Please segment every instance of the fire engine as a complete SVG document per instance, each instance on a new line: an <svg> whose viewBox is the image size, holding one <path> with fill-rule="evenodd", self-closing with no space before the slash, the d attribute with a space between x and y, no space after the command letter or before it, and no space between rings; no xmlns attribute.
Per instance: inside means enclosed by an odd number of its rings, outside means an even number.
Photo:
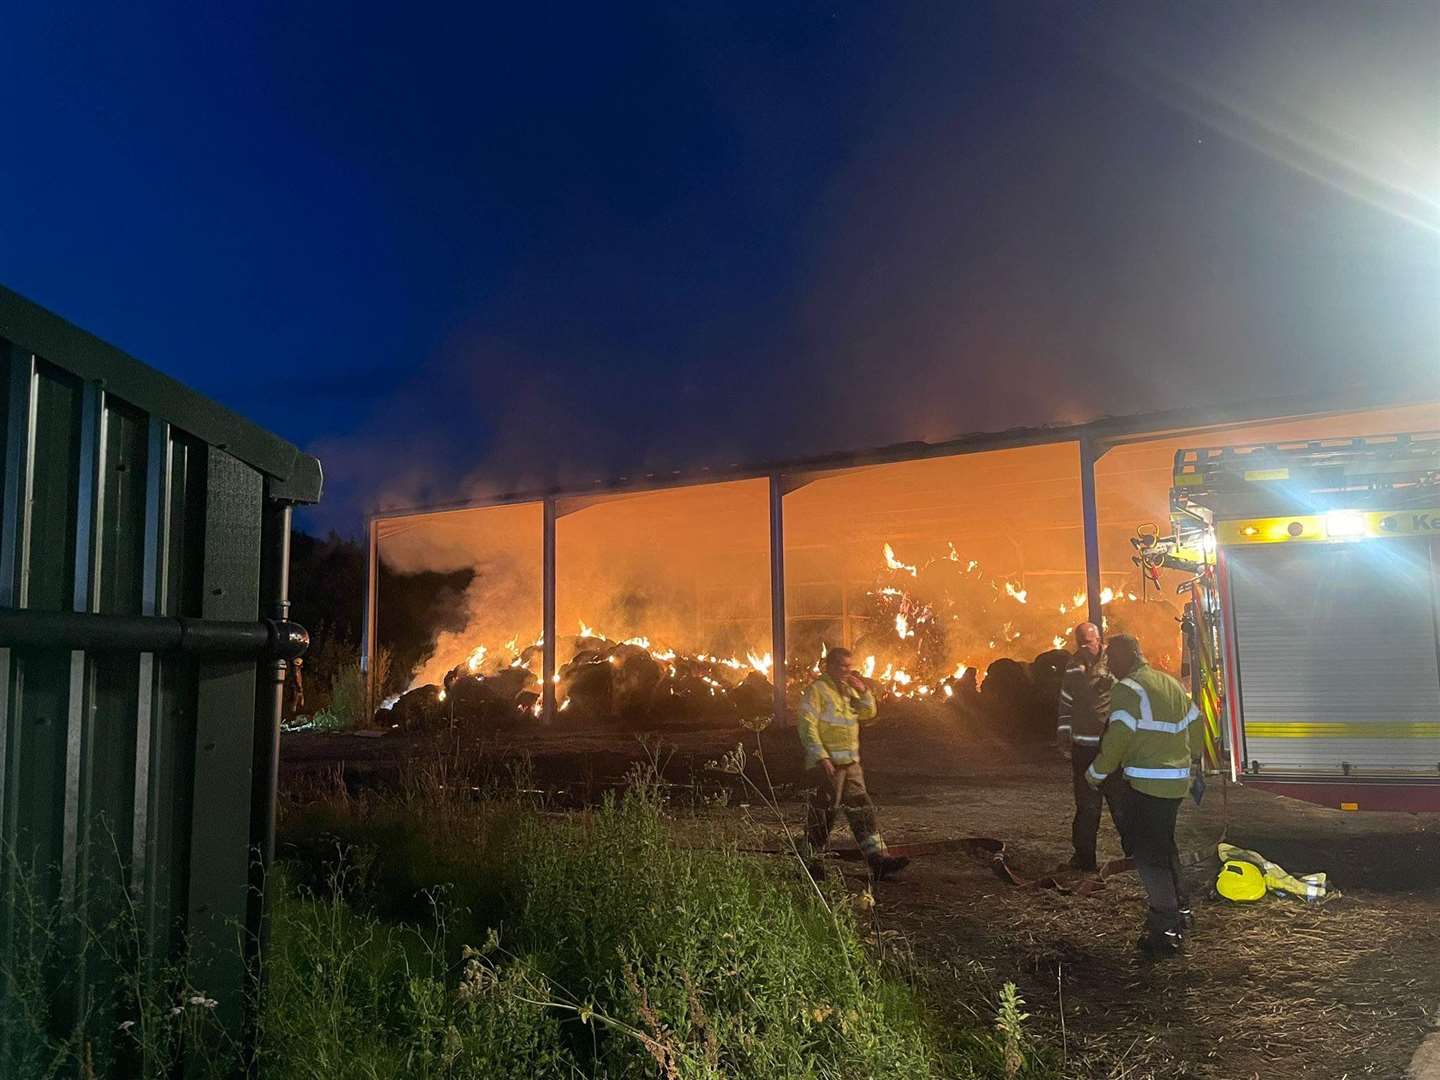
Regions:
<svg viewBox="0 0 1440 1080"><path fill-rule="evenodd" d="M1170 534L1143 525L1132 542L1146 584L1160 587L1162 570L1182 571L1184 670L1205 725L1207 766L1235 782L1341 810L1440 811L1440 431L1375 437L1180 450L1175 456L1170 503Z"/></svg>

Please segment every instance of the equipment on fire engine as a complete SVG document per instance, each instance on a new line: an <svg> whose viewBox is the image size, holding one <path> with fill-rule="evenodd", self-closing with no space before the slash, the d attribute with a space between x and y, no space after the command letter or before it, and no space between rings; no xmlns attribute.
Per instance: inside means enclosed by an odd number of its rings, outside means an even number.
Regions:
<svg viewBox="0 0 1440 1080"><path fill-rule="evenodd" d="M1175 455L1169 536L1146 524L1132 540L1144 587L1161 587L1163 571L1182 571L1184 672L1202 715L1206 764L1233 780L1339 809L1440 810L1440 517L1440 431L1428 433L1184 450Z"/></svg>

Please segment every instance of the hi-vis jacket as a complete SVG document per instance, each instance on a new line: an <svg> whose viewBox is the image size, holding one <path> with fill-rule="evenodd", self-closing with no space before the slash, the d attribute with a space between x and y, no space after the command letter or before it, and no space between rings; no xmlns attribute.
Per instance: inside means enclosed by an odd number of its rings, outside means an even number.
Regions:
<svg viewBox="0 0 1440 1080"><path fill-rule="evenodd" d="M800 700L797 725L799 737L805 750L805 766L809 768L828 756L837 766L859 762L859 725L874 719L877 710L873 692L868 691L862 695L847 687L838 686L828 674L823 674L806 689Z"/></svg>
<svg viewBox="0 0 1440 1080"><path fill-rule="evenodd" d="M1057 740L1063 743L1067 741L1086 746L1098 746L1105 729L1110 709L1111 687L1114 681L1110 675L1102 657L1097 657L1087 666L1081 653L1073 655L1063 677L1059 698L1057 726Z"/></svg>
<svg viewBox="0 0 1440 1080"><path fill-rule="evenodd" d="M1144 794L1162 798L1182 799L1190 792L1191 762L1203 753L1203 727L1198 721L1199 711L1177 679L1144 665L1113 686L1109 720L1098 755L1085 774L1090 785L1097 787L1114 771L1121 770L1128 784Z"/></svg>

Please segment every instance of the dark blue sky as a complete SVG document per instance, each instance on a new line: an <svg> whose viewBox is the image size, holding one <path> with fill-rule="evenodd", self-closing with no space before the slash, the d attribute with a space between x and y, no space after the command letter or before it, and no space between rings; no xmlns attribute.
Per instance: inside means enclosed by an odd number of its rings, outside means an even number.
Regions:
<svg viewBox="0 0 1440 1080"><path fill-rule="evenodd" d="M1380 382L1435 390L1440 380L1440 3L1018 3L585 5L259 4L11 5L0 41L8 107L0 186L0 280L321 456L331 495L309 523L351 530L374 501L415 502L506 485L794 454L1083 416Z"/></svg>

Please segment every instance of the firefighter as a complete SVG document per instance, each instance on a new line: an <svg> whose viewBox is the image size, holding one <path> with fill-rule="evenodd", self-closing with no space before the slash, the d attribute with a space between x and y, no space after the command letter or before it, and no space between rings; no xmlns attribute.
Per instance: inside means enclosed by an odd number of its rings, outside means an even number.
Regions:
<svg viewBox="0 0 1440 1080"><path fill-rule="evenodd" d="M1179 953L1189 919L1174 832L1179 806L1189 792L1193 770L1201 752L1199 712L1178 680L1147 665L1138 641L1129 635L1114 635L1105 649L1110 672L1118 680L1112 689L1110 714L1098 755L1085 772L1091 786L1098 788L1115 774L1123 775L1126 785L1121 815L1127 850L1133 858L1150 904L1145 929L1136 946L1152 957L1161 958Z"/></svg>
<svg viewBox="0 0 1440 1080"><path fill-rule="evenodd" d="M305 699L303 681L303 658L298 657L290 661L288 682L289 714L292 720L300 716L305 707Z"/></svg>
<svg viewBox="0 0 1440 1080"><path fill-rule="evenodd" d="M1108 777L1097 792L1086 780L1086 771L1097 756L1109 713L1112 678L1106 666L1099 628L1091 622L1082 622L1073 629L1075 651L1065 672L1059 696L1057 728L1057 744L1071 759L1075 813L1072 826L1073 854L1068 865L1075 870L1092 871L1098 869L1096 851L1102 803L1108 805L1111 819L1123 839L1120 817L1124 783L1119 776Z"/></svg>
<svg viewBox="0 0 1440 1080"><path fill-rule="evenodd" d="M874 719L877 709L872 688L853 670L850 650L838 648L826 653L824 671L803 693L798 710L798 734L805 752L805 765L815 775L816 785L808 806L805 841L810 873L819 881L825 874L820 858L826 848L837 810L843 809L854 836L877 881L898 872L910 863L908 857L889 856L877 826L875 808L867 791L859 754L859 726Z"/></svg>

